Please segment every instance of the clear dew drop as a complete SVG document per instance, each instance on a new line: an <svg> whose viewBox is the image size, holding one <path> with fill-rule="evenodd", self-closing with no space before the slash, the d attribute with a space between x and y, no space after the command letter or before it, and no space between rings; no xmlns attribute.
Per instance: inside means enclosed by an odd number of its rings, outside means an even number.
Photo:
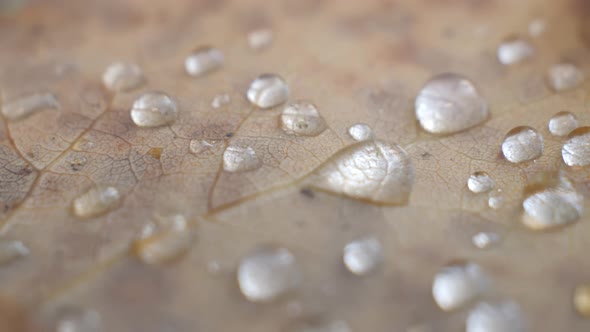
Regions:
<svg viewBox="0 0 590 332"><path fill-rule="evenodd" d="M397 145L376 140L360 142L344 148L338 152L315 171L309 179L309 186L321 190L337 194L341 194L351 198L369 201L380 204L397 205L407 203L415 178L415 169L411 159L403 149Z"/></svg>
<svg viewBox="0 0 590 332"><path fill-rule="evenodd" d="M223 154L223 169L228 172L245 172L254 170L260 168L262 165L262 161L258 157L254 149L250 147L228 146Z"/></svg>
<svg viewBox="0 0 590 332"><path fill-rule="evenodd" d="M11 121L17 121L25 118L43 110L52 109L58 109L61 107L55 95L48 93L38 93L24 96L3 103L2 108L2 113L7 120Z"/></svg>
<svg viewBox="0 0 590 332"><path fill-rule="evenodd" d="M482 123L488 118L488 106L486 101L481 95L474 83L470 80L462 76L450 73L438 75L429 80L420 91L415 101L415 110L416 116L422 128L428 132L435 134L448 134L462 131Z"/></svg>
<svg viewBox="0 0 590 332"><path fill-rule="evenodd" d="M219 49L207 46L195 49L185 60L185 69L188 74L196 77L201 76L219 69L223 66L224 62L224 55Z"/></svg>
<svg viewBox="0 0 590 332"><path fill-rule="evenodd" d="M573 302L575 310L582 316L586 317L590 317L590 284L583 284L576 287L574 291L573 298Z"/></svg>
<svg viewBox="0 0 590 332"><path fill-rule="evenodd" d="M474 193L484 193L489 191L493 189L494 185L493 179L486 173L482 171L477 171L472 174L467 181L467 185L470 191Z"/></svg>
<svg viewBox="0 0 590 332"><path fill-rule="evenodd" d="M325 131L327 127L325 121L320 115L316 107L313 103L306 101L296 101L298 102L291 103L284 108L280 118L281 128L286 134L304 136L316 136Z"/></svg>
<svg viewBox="0 0 590 332"><path fill-rule="evenodd" d="M189 249L193 241L193 237L188 226L187 219L182 215L177 214L157 217L155 221L144 226L140 235L134 244L134 252L141 261L147 264L161 264L172 260L179 257Z"/></svg>
<svg viewBox="0 0 590 332"><path fill-rule="evenodd" d="M176 119L178 115L178 107L176 101L166 94L162 92L150 92L142 94L139 98L137 98L134 102L130 112L133 122L140 127L157 127L173 123Z"/></svg>
<svg viewBox="0 0 590 332"><path fill-rule="evenodd" d="M528 30L530 36L533 37L538 37L540 36L544 33L547 28L547 23L544 19L540 18L536 18L529 23Z"/></svg>
<svg viewBox="0 0 590 332"><path fill-rule="evenodd" d="M576 65L569 63L562 63L551 66L547 74L547 79L549 84L552 89L558 92L563 91L570 90L575 88L579 86L585 80L584 74Z"/></svg>
<svg viewBox="0 0 590 332"><path fill-rule="evenodd" d="M564 144L561 151L563 161L569 166L585 166L590 165L590 127L580 127L569 134L568 139Z"/></svg>
<svg viewBox="0 0 590 332"><path fill-rule="evenodd" d="M259 249L242 259L239 265L237 273L237 277L239 288L246 299L252 302L269 302L297 288L300 284L302 280L301 272L296 262L295 258L287 249L268 247Z"/></svg>
<svg viewBox="0 0 590 332"><path fill-rule="evenodd" d="M92 187L74 199L72 206L73 206L73 214L80 218L89 218L99 216L107 213L115 209L120 205L122 198L118 189L112 186L98 185Z"/></svg>
<svg viewBox="0 0 590 332"><path fill-rule="evenodd" d="M65 307L57 315L56 332L99 332L103 331L102 326L102 320L100 314L94 310L77 307Z"/></svg>
<svg viewBox="0 0 590 332"><path fill-rule="evenodd" d="M503 206L504 202L504 198L501 189L497 189L489 193L488 198L488 206L491 208L496 210L501 208Z"/></svg>
<svg viewBox="0 0 590 332"><path fill-rule="evenodd" d="M501 238L499 234L491 232L482 232L475 234L472 238L472 242L474 246L480 249L487 249L497 244L501 241Z"/></svg>
<svg viewBox="0 0 590 332"><path fill-rule="evenodd" d="M2 239L0 242L0 265L4 265L23 257L27 256L30 252L28 248L20 241Z"/></svg>
<svg viewBox="0 0 590 332"><path fill-rule="evenodd" d="M567 111L563 111L557 113L551 117L548 123L548 128L551 133L556 136L565 136L567 135L578 127L578 122L577 117L573 114Z"/></svg>
<svg viewBox="0 0 590 332"><path fill-rule="evenodd" d="M518 163L539 158L542 154L544 146L542 135L533 128L526 126L521 126L514 128L508 132L502 144L502 153L507 160L513 163Z"/></svg>
<svg viewBox="0 0 590 332"><path fill-rule="evenodd" d="M252 31L248 34L248 41L249 47L255 50L260 50L268 47L272 44L273 36L272 30L268 29L259 29Z"/></svg>
<svg viewBox="0 0 590 332"><path fill-rule="evenodd" d="M275 74L262 74L252 81L247 92L247 99L254 105L264 109L273 107L283 103L289 98L289 89L285 81L279 76Z"/></svg>
<svg viewBox="0 0 590 332"><path fill-rule="evenodd" d="M215 150L216 148L220 147L223 141L221 140L214 140L208 139L210 140L192 139L189 144L189 148L190 152L196 155L199 155L209 151Z"/></svg>
<svg viewBox="0 0 590 332"><path fill-rule="evenodd" d="M349 136L350 135L354 140L359 141L363 141L368 140L376 138L372 129L369 125L362 123L358 123L353 125L348 129Z"/></svg>
<svg viewBox="0 0 590 332"><path fill-rule="evenodd" d="M218 109L224 106L229 104L231 102L231 98L229 94L227 93L223 93L215 96L211 103L212 108Z"/></svg>
<svg viewBox="0 0 590 332"><path fill-rule="evenodd" d="M500 44L497 50L497 56L500 63L504 65L511 65L519 63L524 61L530 58L535 54L535 50L533 46L527 41L522 39L510 39Z"/></svg>
<svg viewBox="0 0 590 332"><path fill-rule="evenodd" d="M490 281L483 271L478 265L471 263L467 263L462 265L452 265L444 267L435 277L432 288L433 297L438 306L445 311L451 311L459 308L474 300L486 292L490 285Z"/></svg>
<svg viewBox="0 0 590 332"><path fill-rule="evenodd" d="M526 323L522 312L519 305L510 301L498 303L479 302L469 313L466 322L466 332L523 332L527 331Z"/></svg>
<svg viewBox="0 0 590 332"><path fill-rule="evenodd" d="M107 89L116 92L120 92L129 91L137 88L145 82L145 78L142 69L136 64L132 63L116 62L107 67L107 68L103 74L102 79L103 83Z"/></svg>
<svg viewBox="0 0 590 332"><path fill-rule="evenodd" d="M352 273L361 276L369 274L377 268L383 262L383 256L381 244L376 238L372 237L364 238L349 243L344 247L343 254L343 260L346 267Z"/></svg>

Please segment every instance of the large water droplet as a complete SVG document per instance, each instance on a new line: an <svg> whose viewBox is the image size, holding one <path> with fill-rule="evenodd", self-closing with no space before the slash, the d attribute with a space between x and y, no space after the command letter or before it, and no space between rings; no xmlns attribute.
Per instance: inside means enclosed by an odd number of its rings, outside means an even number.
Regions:
<svg viewBox="0 0 590 332"><path fill-rule="evenodd" d="M18 259L26 256L29 254L29 250L21 241L9 240L2 239L0 242L0 265L6 264Z"/></svg>
<svg viewBox="0 0 590 332"><path fill-rule="evenodd" d="M344 263L350 272L357 275L366 275L372 272L380 265L383 260L383 255L380 242L375 237L368 237L351 242L345 246L343 256Z"/></svg>
<svg viewBox="0 0 590 332"><path fill-rule="evenodd" d="M223 167L225 171L232 172L242 172L251 171L257 169L262 166L262 161L258 157L255 151L250 147L228 146L223 154Z"/></svg>
<svg viewBox="0 0 590 332"><path fill-rule="evenodd" d="M549 69L547 78L550 86L552 88L556 91L564 91L576 88L584 81L584 75L582 71L576 66L572 64L568 63L563 63L554 65Z"/></svg>
<svg viewBox="0 0 590 332"><path fill-rule="evenodd" d="M185 253L189 248L192 243L193 237L188 227L186 218L182 215L175 214L156 218L155 222L149 223L144 227L140 236L135 242L134 246L134 250L137 256L146 264L160 264L174 259Z"/></svg>
<svg viewBox="0 0 590 332"><path fill-rule="evenodd" d="M322 133L327 127L325 121L320 115L315 105L307 101L297 101L286 106L281 115L281 129L286 133L290 135L312 136L316 136Z"/></svg>
<svg viewBox="0 0 590 332"><path fill-rule="evenodd" d="M33 114L46 109L59 109L60 105L55 96L50 93L39 93L20 97L11 101L6 102L2 106L2 113L9 121L15 121L23 119Z"/></svg>
<svg viewBox="0 0 590 332"><path fill-rule="evenodd" d="M435 276L432 288L432 293L435 301L442 310L449 311L457 309L465 305L483 294L489 287L489 279L478 265L472 263L468 263L463 265L453 265L445 267Z"/></svg>
<svg viewBox="0 0 590 332"><path fill-rule="evenodd" d="M106 213L118 207L121 202L121 196L117 188L111 186L100 185L92 187L82 194L73 200L73 212L77 217L84 218L89 218L98 216Z"/></svg>
<svg viewBox="0 0 590 332"><path fill-rule="evenodd" d="M56 332L98 332L102 331L102 324L100 314L94 310L77 307L65 307L57 315Z"/></svg>
<svg viewBox="0 0 590 332"><path fill-rule="evenodd" d="M362 123L359 123L352 125L348 130L349 135L355 140L358 141L363 141L371 139L374 139L375 137L374 133L372 129L369 125Z"/></svg>
<svg viewBox="0 0 590 332"><path fill-rule="evenodd" d="M561 152L563 160L568 166L586 166L590 164L590 127L581 127L571 132L563 146Z"/></svg>
<svg viewBox="0 0 590 332"><path fill-rule="evenodd" d="M487 119L488 115L488 107L486 102L472 81L462 76L450 73L447 73L436 76L426 83L417 96L415 102L415 108L416 116L421 125L426 131L436 134L446 134L453 133L468 129L481 123Z"/></svg>
<svg viewBox="0 0 590 332"><path fill-rule="evenodd" d="M490 191L494 186L494 182L492 178L486 173L482 171L477 171L472 174L467 181L467 185L470 191L474 193L484 193Z"/></svg>
<svg viewBox="0 0 590 332"><path fill-rule="evenodd" d="M590 284L583 284L585 285L580 285L575 289L573 299L574 307L579 314L585 317L590 317Z"/></svg>
<svg viewBox="0 0 590 332"><path fill-rule="evenodd" d="M237 273L238 284L242 293L249 301L256 302L269 302L297 288L300 284L302 280L302 276L294 257L287 249L281 248L273 248L269 247L259 249L249 255L241 260Z"/></svg>
<svg viewBox="0 0 590 332"><path fill-rule="evenodd" d="M107 89L117 92L128 91L136 88L143 84L145 80L142 69L137 64L129 63L117 62L110 65L103 74L102 79L103 83Z"/></svg>
<svg viewBox="0 0 590 332"><path fill-rule="evenodd" d="M504 302L496 304L481 302L470 311L466 323L466 332L523 332L527 330L525 321L519 305L513 302Z"/></svg>
<svg viewBox="0 0 590 332"><path fill-rule="evenodd" d="M262 74L252 81L247 92L247 99L253 104L261 108L270 108L283 103L289 98L289 90L285 81L279 76L275 74Z"/></svg>
<svg viewBox="0 0 590 332"><path fill-rule="evenodd" d="M478 233L472 237L472 242L475 247L482 249L486 249L491 247L495 245L501 241L501 238L499 234L491 232L481 232L479 233Z"/></svg>
<svg viewBox="0 0 590 332"><path fill-rule="evenodd" d="M311 177L309 186L337 194L342 194L349 197L384 204L406 204L413 185L415 176L415 170L411 159L403 149L397 145L383 142L378 141L366 141L354 144L341 150L317 169Z"/></svg>
<svg viewBox="0 0 590 332"><path fill-rule="evenodd" d="M253 49L258 50L268 47L272 43L273 37L272 30L268 29L260 29L252 31L248 34L248 42L249 46Z"/></svg>
<svg viewBox="0 0 590 332"><path fill-rule="evenodd" d="M178 113L178 107L176 101L166 94L161 92L149 92L143 94L137 99L135 100L131 109L131 118L136 125L140 127L156 127L170 124L176 120Z"/></svg>
<svg viewBox="0 0 590 332"><path fill-rule="evenodd" d="M500 44L497 50L497 54L499 62L504 65L511 65L522 62L527 59L532 57L535 53L535 49L528 41L521 39L510 39Z"/></svg>
<svg viewBox="0 0 590 332"><path fill-rule="evenodd" d="M532 128L527 126L521 126L514 128L508 132L502 144L502 153L507 160L513 163L518 163L535 159L541 156L544 146L542 135Z"/></svg>
<svg viewBox="0 0 590 332"><path fill-rule="evenodd" d="M566 111L556 113L553 117L551 117L548 123L548 128L551 133L556 136L565 136L567 135L578 127L578 121L575 115L571 113Z"/></svg>
<svg viewBox="0 0 590 332"><path fill-rule="evenodd" d="M185 60L185 69L188 74L192 76L200 76L209 73L218 69L222 67L224 63L224 57L222 52L218 49L211 47L206 46L198 48L191 53Z"/></svg>

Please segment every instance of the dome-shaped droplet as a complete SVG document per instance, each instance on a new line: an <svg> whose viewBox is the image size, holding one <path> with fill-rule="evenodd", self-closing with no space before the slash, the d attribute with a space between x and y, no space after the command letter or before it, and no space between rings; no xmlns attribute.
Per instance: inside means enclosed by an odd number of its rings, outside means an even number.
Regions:
<svg viewBox="0 0 590 332"><path fill-rule="evenodd" d="M348 129L349 136L350 135L354 140L359 141L363 141L368 140L376 138L372 129L369 125L362 123L358 123L353 125Z"/></svg>
<svg viewBox="0 0 590 332"><path fill-rule="evenodd" d="M405 151L399 145L370 140L354 144L345 148L338 152L315 171L309 179L309 186L318 189L376 203L396 205L406 203L413 186L415 175L415 171L412 161Z"/></svg>
<svg viewBox="0 0 590 332"><path fill-rule="evenodd" d="M481 249L485 249L489 248L493 246L501 241L501 238L499 234L491 232L482 232L475 234L472 238L472 242L474 246Z"/></svg>
<svg viewBox="0 0 590 332"><path fill-rule="evenodd" d="M63 307L57 314L55 320L57 320L55 330L57 332L103 332L101 315L95 310L78 307Z"/></svg>
<svg viewBox="0 0 590 332"><path fill-rule="evenodd" d="M468 263L463 265L453 265L445 267L435 276L432 288L432 293L435 301L442 310L449 311L460 308L481 295L488 289L490 281L478 265L472 263Z"/></svg>
<svg viewBox="0 0 590 332"><path fill-rule="evenodd" d="M170 124L176 120L178 113L178 107L176 101L166 94L161 92L149 92L141 95L139 98L135 100L131 109L131 118L136 125L140 127L156 127Z"/></svg>
<svg viewBox="0 0 590 332"><path fill-rule="evenodd" d="M575 65L568 63L562 63L554 65L549 69L547 79L550 87L556 91L564 91L576 88L584 81L584 73Z"/></svg>
<svg viewBox="0 0 590 332"><path fill-rule="evenodd" d="M569 134L568 139L564 144L561 151L562 157L566 165L571 166L586 166L590 164L590 127L580 127Z"/></svg>
<svg viewBox="0 0 590 332"><path fill-rule="evenodd" d="M92 187L73 200L73 214L81 218L90 218L104 214L116 208L120 205L122 197L117 188L110 186L98 185Z"/></svg>
<svg viewBox="0 0 590 332"><path fill-rule="evenodd" d="M472 174L467 181L467 185L470 191L474 193L484 193L490 191L494 186L494 182L492 178L486 173L482 171L477 171Z"/></svg>
<svg viewBox="0 0 590 332"><path fill-rule="evenodd" d="M215 96L211 103L211 105L212 107L217 109L222 107L223 106L227 105L231 102L231 98L229 94L227 93L223 93Z"/></svg>
<svg viewBox="0 0 590 332"><path fill-rule="evenodd" d="M268 29L260 29L252 31L248 34L248 43L251 49L260 50L267 47L271 45L273 39L273 35L272 30Z"/></svg>
<svg viewBox="0 0 590 332"><path fill-rule="evenodd" d="M193 237L188 227L186 218L182 215L174 215L158 217L155 221L144 226L140 235L134 244L134 252L145 264L160 264L175 259L187 251L192 243Z"/></svg>
<svg viewBox="0 0 590 332"><path fill-rule="evenodd" d="M287 249L267 247L268 248L261 248L257 250L241 260L237 273L238 285L243 295L251 302L269 302L297 288L300 284L302 280L302 275L293 255Z"/></svg>
<svg viewBox="0 0 590 332"><path fill-rule="evenodd" d="M29 116L42 110L51 109L59 109L60 105L55 95L48 93L37 93L20 97L2 104L2 113L8 120L13 121L22 120Z"/></svg>
<svg viewBox="0 0 590 332"><path fill-rule="evenodd" d="M351 242L344 247L343 260L345 265L350 272L357 275L366 275L372 272L380 265L383 260L382 248L380 243L375 237L368 237Z"/></svg>
<svg viewBox="0 0 590 332"><path fill-rule="evenodd" d="M18 259L27 256L29 253L29 249L20 241L1 239L0 242L0 265L3 265Z"/></svg>
<svg viewBox="0 0 590 332"><path fill-rule="evenodd" d="M431 133L438 134L447 134L462 131L477 125L485 121L488 116L488 108L487 103L471 80L456 74L448 73L436 76L426 83L417 96L415 102L415 108L416 116L422 128Z"/></svg>
<svg viewBox="0 0 590 332"><path fill-rule="evenodd" d="M188 74L192 76L200 76L209 73L218 69L222 67L224 63L224 57L222 52L218 49L211 47L206 46L195 49L185 60L185 69Z"/></svg>
<svg viewBox="0 0 590 332"><path fill-rule="evenodd" d="M262 166L262 162L256 154L255 150L250 147L228 146L223 154L223 167L225 171L230 172L242 172L251 171L257 169Z"/></svg>
<svg viewBox="0 0 590 332"><path fill-rule="evenodd" d="M281 124L281 129L287 134L291 135L312 136L316 136L322 133L327 127L325 121L320 115L315 105L307 101L297 101L286 106L283 111L280 118Z"/></svg>
<svg viewBox="0 0 590 332"><path fill-rule="evenodd" d="M526 323L519 305L513 302L504 302L495 304L484 302L477 304L469 313L466 323L466 332L527 332Z"/></svg>
<svg viewBox="0 0 590 332"><path fill-rule="evenodd" d="M145 80L142 69L137 64L129 63L117 62L110 65L103 74L102 79L103 83L107 89L117 92L128 91L136 88L143 84Z"/></svg>
<svg viewBox="0 0 590 332"><path fill-rule="evenodd" d="M275 74L263 74L253 80L247 92L247 99L253 104L261 108L270 108L283 103L289 98L289 90L285 81L279 76Z"/></svg>
<svg viewBox="0 0 590 332"><path fill-rule="evenodd" d="M578 122L577 117L573 114L567 111L559 112L552 117L550 119L548 123L548 128L551 133L556 136L565 136L567 135L578 127Z"/></svg>
<svg viewBox="0 0 590 332"><path fill-rule="evenodd" d="M584 284L576 287L573 298L574 307L579 314L585 317L590 317L590 284Z"/></svg>
<svg viewBox="0 0 590 332"><path fill-rule="evenodd" d="M513 163L518 163L535 159L540 157L542 154L544 146L542 135L533 128L526 126L520 126L515 128L514 128L508 132L502 144L502 153L507 160Z"/></svg>
<svg viewBox="0 0 590 332"><path fill-rule="evenodd" d="M499 62L504 65L511 65L522 62L527 59L532 57L535 53L535 49L528 41L521 39L510 39L500 44L497 50L497 54Z"/></svg>

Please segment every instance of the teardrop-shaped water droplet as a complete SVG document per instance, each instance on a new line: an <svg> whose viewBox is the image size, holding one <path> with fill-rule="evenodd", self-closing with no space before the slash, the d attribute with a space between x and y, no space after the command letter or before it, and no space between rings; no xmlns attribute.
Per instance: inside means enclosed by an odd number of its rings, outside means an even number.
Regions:
<svg viewBox="0 0 590 332"><path fill-rule="evenodd" d="M273 39L273 35L272 30L268 29L260 29L252 31L248 34L248 43L251 49L260 50L267 47L271 44Z"/></svg>
<svg viewBox="0 0 590 332"><path fill-rule="evenodd" d="M459 75L450 73L438 75L428 81L420 91L415 101L415 108L416 116L422 128L431 133L438 134L448 134L458 132L473 127L485 121L488 117L488 108L487 103L471 80Z"/></svg>
<svg viewBox="0 0 590 332"><path fill-rule="evenodd" d="M507 134L502 144L502 153L507 160L513 163L518 163L535 159L541 156L543 151L544 145L542 135L533 128L526 126L520 126L510 130Z"/></svg>
<svg viewBox="0 0 590 332"><path fill-rule="evenodd" d="M479 233L478 233L472 237L472 242L475 247L482 249L486 249L491 247L497 244L501 241L501 238L499 234L491 232L481 232Z"/></svg>
<svg viewBox="0 0 590 332"><path fill-rule="evenodd" d="M211 103L211 105L212 107L217 109L222 107L223 106L227 105L231 102L231 98L229 94L227 93L223 93L215 96Z"/></svg>
<svg viewBox="0 0 590 332"><path fill-rule="evenodd" d="M137 64L120 62L117 62L110 65L103 74L102 79L103 83L107 89L117 92L129 91L139 87L145 82L143 72Z"/></svg>
<svg viewBox="0 0 590 332"><path fill-rule="evenodd" d="M383 261L383 255L380 242L375 237L368 237L353 241L347 244L344 249L343 258L344 263L348 270L354 274L362 276L370 273L376 269Z"/></svg>
<svg viewBox="0 0 590 332"><path fill-rule="evenodd" d="M467 185L470 191L474 193L484 193L489 191L493 189L494 183L493 179L486 173L482 171L477 171L472 174L467 181Z"/></svg>
<svg viewBox="0 0 590 332"><path fill-rule="evenodd" d="M2 239L0 242L0 265L6 264L23 257L27 256L30 252L28 248L20 241Z"/></svg>
<svg viewBox="0 0 590 332"><path fill-rule="evenodd" d="M359 141L363 141L368 140L376 138L372 129L369 125L362 123L358 123L353 125L348 129L349 136L350 135L354 140Z"/></svg>
<svg viewBox="0 0 590 332"><path fill-rule="evenodd" d="M142 230L142 232L134 244L134 252L145 264L161 264L179 257L187 251L192 243L193 237L189 229L186 218L182 215L173 215L157 217L155 221L146 225Z"/></svg>
<svg viewBox="0 0 590 332"><path fill-rule="evenodd" d="M454 310L464 306L483 294L490 286L490 281L483 271L478 265L471 263L467 263L462 265L452 265L444 267L435 277L432 288L432 293L435 301L440 308L446 311Z"/></svg>
<svg viewBox="0 0 590 332"><path fill-rule="evenodd" d="M225 171L230 172L244 172L251 171L257 169L262 166L262 161L258 157L255 151L250 147L228 146L223 154L223 167Z"/></svg>
<svg viewBox="0 0 590 332"><path fill-rule="evenodd" d="M578 127L578 122L577 117L573 114L567 111L563 111L557 113L551 117L548 123L548 128L551 133L556 136L565 136L567 135Z"/></svg>
<svg viewBox="0 0 590 332"><path fill-rule="evenodd" d="M573 298L574 307L579 314L585 317L590 317L590 284L583 284L576 287Z"/></svg>
<svg viewBox="0 0 590 332"><path fill-rule="evenodd" d="M92 187L73 200L73 214L80 218L89 218L98 216L106 213L116 208L120 205L122 197L117 188L110 186L98 185Z"/></svg>
<svg viewBox="0 0 590 332"><path fill-rule="evenodd" d="M97 311L78 307L66 307L61 309L56 318L56 332L99 332L103 331L102 328L101 316Z"/></svg>
<svg viewBox="0 0 590 332"><path fill-rule="evenodd" d="M527 331L527 325L525 321L519 305L513 302L508 301L495 304L484 302L477 304L469 313L466 323L466 332L523 332Z"/></svg>
<svg viewBox="0 0 590 332"><path fill-rule="evenodd" d="M224 63L224 57L222 52L218 49L211 47L206 46L195 49L185 60L185 69L188 74L192 76L201 76L208 73L212 72L222 67Z"/></svg>
<svg viewBox="0 0 590 332"><path fill-rule="evenodd" d="M280 118L281 124L281 128L285 133L290 135L311 136L316 136L322 133L327 127L325 121L320 115L315 105L307 101L297 101L286 106L283 111Z"/></svg>
<svg viewBox="0 0 590 332"><path fill-rule="evenodd" d="M59 109L60 105L55 95L48 93L38 93L20 97L10 101L6 102L2 105L2 113L8 120L13 121L21 120L37 112L48 109Z"/></svg>
<svg viewBox="0 0 590 332"><path fill-rule="evenodd" d="M162 92L150 92L142 94L139 98L137 98L134 102L130 112L133 122L140 127L156 127L170 124L175 121L178 115L178 107L176 101L166 94Z"/></svg>
<svg viewBox="0 0 590 332"><path fill-rule="evenodd" d="M264 109L273 107L283 103L289 98L289 90L285 81L279 76L275 74L262 74L252 81L247 92L247 98L254 105Z"/></svg>
<svg viewBox="0 0 590 332"><path fill-rule="evenodd" d="M510 39L500 44L497 50L497 54L499 62L504 65L511 65L522 62L527 59L531 58L535 54L535 50L533 46L527 41L522 39Z"/></svg>
<svg viewBox="0 0 590 332"><path fill-rule="evenodd" d="M590 165L590 127L581 127L568 134L568 140L564 144L561 151L563 161L569 166L585 166Z"/></svg>
<svg viewBox="0 0 590 332"><path fill-rule="evenodd" d="M241 291L245 298L252 302L269 302L297 288L300 284L302 280L302 275L293 255L287 249L281 248L266 247L258 249L241 260L237 273L238 284Z"/></svg>
<svg viewBox="0 0 590 332"><path fill-rule="evenodd" d="M576 65L568 63L563 63L554 65L549 69L547 79L549 84L552 89L559 92L573 89L579 86L584 80L584 74Z"/></svg>

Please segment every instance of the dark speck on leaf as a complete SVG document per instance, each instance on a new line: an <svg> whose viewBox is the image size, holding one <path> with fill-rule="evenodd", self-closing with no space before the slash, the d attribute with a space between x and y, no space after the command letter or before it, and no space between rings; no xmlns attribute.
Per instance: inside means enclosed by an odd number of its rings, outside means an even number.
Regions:
<svg viewBox="0 0 590 332"><path fill-rule="evenodd" d="M305 196L309 198L313 198L315 197L315 193L310 189L308 188L304 188L300 190L300 193Z"/></svg>

